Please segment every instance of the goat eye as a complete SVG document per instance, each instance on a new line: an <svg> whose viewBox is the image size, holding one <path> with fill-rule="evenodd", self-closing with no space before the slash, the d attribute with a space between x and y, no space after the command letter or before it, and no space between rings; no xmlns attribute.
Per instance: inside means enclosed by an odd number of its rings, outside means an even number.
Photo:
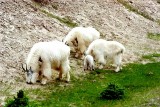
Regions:
<svg viewBox="0 0 160 107"><path fill-rule="evenodd" d="M27 72L27 76L31 75L30 74L30 72Z"/></svg>
<svg viewBox="0 0 160 107"><path fill-rule="evenodd" d="M64 43L68 46L70 45L68 43Z"/></svg>

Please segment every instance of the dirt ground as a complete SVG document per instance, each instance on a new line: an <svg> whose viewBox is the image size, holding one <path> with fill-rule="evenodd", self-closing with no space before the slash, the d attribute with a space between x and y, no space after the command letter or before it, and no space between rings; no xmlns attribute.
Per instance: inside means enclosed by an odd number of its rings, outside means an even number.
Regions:
<svg viewBox="0 0 160 107"><path fill-rule="evenodd" d="M160 25L156 22L147 19L142 16L135 13L127 9L121 4L115 0L52 0L52 4L45 6L39 6L36 9L36 4L29 0L6 0L2 1L0 0L0 103L3 103L6 97L15 94L19 89L34 88L38 88L42 86L38 85L27 85L25 82L24 74L22 71L21 64L24 63L27 56L31 47L36 43L40 41L50 41L55 39L62 40L65 36L72 28L67 26L56 19L49 17L45 14L38 10L42 9L60 17L68 17L75 22L80 26L91 26L95 28L104 35L100 37L108 40L114 40L118 41L123 44L126 48L126 52L123 59L124 64L129 63L136 62L140 60L142 55L152 53L160 53L160 41L153 40L146 37L148 32L156 33L160 33ZM158 4L156 0L135 0L128 0L132 6L134 6L140 10L148 13L152 17L156 20L160 20L160 4ZM82 74L82 61L74 58L70 58L72 70L76 76Z"/></svg>

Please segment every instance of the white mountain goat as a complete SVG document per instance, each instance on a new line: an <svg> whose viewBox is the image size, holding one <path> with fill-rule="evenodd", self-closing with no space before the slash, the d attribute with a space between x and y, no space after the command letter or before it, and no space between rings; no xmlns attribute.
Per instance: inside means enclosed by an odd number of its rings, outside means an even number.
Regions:
<svg viewBox="0 0 160 107"><path fill-rule="evenodd" d="M108 61L110 59L112 60L117 67L115 70L115 72L117 72L121 69L122 69L121 65L122 61L122 56L125 50L125 48L121 43L114 41L107 41L103 39L98 39L94 41L93 41L89 46L85 54L88 55L92 55L95 60L99 62L98 63L101 65L99 67L101 70L106 63L106 59Z"/></svg>
<svg viewBox="0 0 160 107"><path fill-rule="evenodd" d="M41 84L46 84L47 80L50 80L52 75L52 69L60 71L59 72L59 79L61 79L63 73L66 74L66 81L69 82L70 80L70 75L69 73L70 69L69 62L70 48L62 42L57 41L55 40L56 41L46 42L41 42L34 44L30 51L30 52L26 61L26 69L22 66L23 70L26 71L26 82L30 84L32 83L36 83L37 80L41 73Z"/></svg>
<svg viewBox="0 0 160 107"><path fill-rule="evenodd" d="M92 56L91 55L87 55L86 57L85 55L84 64L84 71L87 70L92 70L90 71L94 70L94 60Z"/></svg>
<svg viewBox="0 0 160 107"><path fill-rule="evenodd" d="M82 58L84 53L91 42L95 40L100 38L100 34L95 28L89 27L76 27L72 29L66 36L63 41L65 44L75 49L76 51L76 53L75 57L80 57Z"/></svg>

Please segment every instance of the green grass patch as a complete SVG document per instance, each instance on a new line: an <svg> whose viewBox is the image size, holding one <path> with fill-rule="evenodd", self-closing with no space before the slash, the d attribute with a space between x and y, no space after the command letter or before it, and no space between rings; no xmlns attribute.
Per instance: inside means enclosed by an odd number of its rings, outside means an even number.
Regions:
<svg viewBox="0 0 160 107"><path fill-rule="evenodd" d="M160 90L160 83L157 81L160 81L160 62L156 62L158 63L149 63L144 65L142 64L129 64L125 67L124 67L122 71L115 73L114 71L108 70L98 70L98 69L89 74L88 74L80 80L72 77L71 79L71 83L67 84L63 82L50 83L50 84L45 85L43 89L30 90L26 90L30 93L33 97L34 94L37 95L36 99L30 101L30 106L35 107L66 107L74 107L107 107L121 107L125 106L128 107L137 106L145 103L149 100L156 97L160 97L157 93L156 95L153 90ZM100 98L100 94L105 90L109 83L117 84L123 87L125 91L125 95L123 99L119 100L103 100Z"/></svg>
<svg viewBox="0 0 160 107"><path fill-rule="evenodd" d="M5 107L27 107L28 105L28 98L25 96L23 91L21 90L20 89L18 93L17 91L17 97L14 97L14 99L8 100L7 101L7 105L6 103Z"/></svg>
<svg viewBox="0 0 160 107"><path fill-rule="evenodd" d="M115 84L112 83L111 82L103 92L101 92L100 97L101 99L106 100L118 100L123 98L124 96L124 89Z"/></svg>
<svg viewBox="0 0 160 107"><path fill-rule="evenodd" d="M159 18L156 22L160 25L160 20Z"/></svg>
<svg viewBox="0 0 160 107"><path fill-rule="evenodd" d="M48 12L45 10L40 9L41 12L47 15L47 16L58 20L62 23L63 23L69 27L73 27L71 28L78 26L78 24L74 22L70 19L67 17L62 18L53 14Z"/></svg>
<svg viewBox="0 0 160 107"><path fill-rule="evenodd" d="M63 23L69 27L73 27L71 28L78 26L78 24L77 23L72 21L69 17L60 17L53 14L43 9L41 9L41 3L38 2L33 2L33 6L32 4L29 4L30 6L36 10L38 10L47 15L48 17L56 19L62 23ZM52 3L51 6L55 9L57 10L58 8L58 4L54 3ZM45 0L42 0L43 3ZM37 0L40 1L41 2L41 0Z"/></svg>
<svg viewBox="0 0 160 107"><path fill-rule="evenodd" d="M150 19L148 20L154 21L154 19L145 12L143 12L137 9L128 3L127 1L123 0L116 0L123 5L124 6L126 6L124 7L131 11L144 17L145 18Z"/></svg>
<svg viewBox="0 0 160 107"><path fill-rule="evenodd" d="M156 61L155 58L160 58L160 54L156 53L152 53L154 54L144 55L142 57L143 59L147 59L154 62Z"/></svg>
<svg viewBox="0 0 160 107"><path fill-rule="evenodd" d="M148 33L147 36L149 39L158 40L159 42L160 38L160 33Z"/></svg>

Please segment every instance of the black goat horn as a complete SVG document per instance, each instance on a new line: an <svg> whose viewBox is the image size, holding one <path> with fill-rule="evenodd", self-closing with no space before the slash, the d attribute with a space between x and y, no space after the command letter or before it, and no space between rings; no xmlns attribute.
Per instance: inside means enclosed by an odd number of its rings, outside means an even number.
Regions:
<svg viewBox="0 0 160 107"><path fill-rule="evenodd" d="M26 66L26 70L23 65L22 63L22 68L24 72L27 72L28 71L27 66L27 64L25 64Z"/></svg>

